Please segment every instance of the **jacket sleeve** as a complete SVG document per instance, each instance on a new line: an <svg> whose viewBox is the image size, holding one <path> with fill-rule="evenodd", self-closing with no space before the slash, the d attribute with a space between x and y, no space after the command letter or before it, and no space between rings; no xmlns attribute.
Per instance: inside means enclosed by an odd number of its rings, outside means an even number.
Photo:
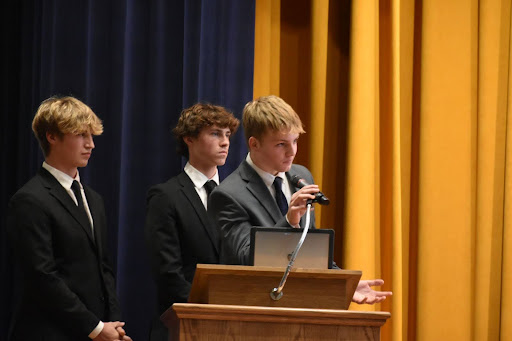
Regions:
<svg viewBox="0 0 512 341"><path fill-rule="evenodd" d="M210 196L208 203L208 212L217 224L220 234L221 243L220 262L223 264L228 264L249 265L250 239L250 233L252 226L256 224L249 211L231 195L219 186ZM284 215L274 226L283 227L291 227L286 220Z"/></svg>
<svg viewBox="0 0 512 341"><path fill-rule="evenodd" d="M145 239L147 248L149 252L150 260L153 274L157 283L159 311L162 313L174 303L179 302L187 302L191 287L191 283L186 280L183 270L183 265L180 240L180 236L175 205L171 197L163 190L158 185L148 190L147 207L145 227Z"/></svg>

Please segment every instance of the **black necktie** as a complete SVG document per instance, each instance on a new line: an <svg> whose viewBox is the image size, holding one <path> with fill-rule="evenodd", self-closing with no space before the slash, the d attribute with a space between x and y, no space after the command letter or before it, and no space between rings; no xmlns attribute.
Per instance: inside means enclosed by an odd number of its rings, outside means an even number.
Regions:
<svg viewBox="0 0 512 341"><path fill-rule="evenodd" d="M280 177L275 177L273 184L276 194L276 201L279 208L283 216L287 214L288 208L288 204L285 196L282 190L282 183L283 179Z"/></svg>
<svg viewBox="0 0 512 341"><path fill-rule="evenodd" d="M86 225L90 226L90 222L88 216L86 212L81 193L80 185L78 181L74 180L72 184L71 188L74 194L78 204L78 208L81 215L82 222L88 224Z"/></svg>
<svg viewBox="0 0 512 341"><path fill-rule="evenodd" d="M208 198L210 194L217 185L217 183L216 182L212 180L208 180L204 185L205 191L206 189L207 197Z"/></svg>

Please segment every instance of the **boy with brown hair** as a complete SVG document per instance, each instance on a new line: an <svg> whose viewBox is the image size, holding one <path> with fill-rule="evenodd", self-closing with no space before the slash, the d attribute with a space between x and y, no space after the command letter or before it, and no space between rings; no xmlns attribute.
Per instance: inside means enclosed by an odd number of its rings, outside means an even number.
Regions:
<svg viewBox="0 0 512 341"><path fill-rule="evenodd" d="M173 132L178 142L178 153L188 158L184 171L164 183L156 185L149 190L147 198L147 211L145 229L146 242L158 291L158 316L174 303L187 302L197 263L217 264L219 260L219 240L215 224L207 214L207 199L210 193L219 182L218 167L224 165L229 152L230 138L238 129L239 121L223 107L210 104L198 103L183 111ZM157 317L152 328L151 340L167 340L167 331Z"/></svg>

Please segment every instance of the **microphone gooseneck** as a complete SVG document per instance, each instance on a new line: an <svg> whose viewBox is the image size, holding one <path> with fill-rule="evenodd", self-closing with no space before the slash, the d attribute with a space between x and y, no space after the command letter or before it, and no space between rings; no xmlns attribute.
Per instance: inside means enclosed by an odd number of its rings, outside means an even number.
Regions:
<svg viewBox="0 0 512 341"><path fill-rule="evenodd" d="M271 299L276 301L281 299L283 295L283 289L290 272L292 270L293 264L304 241L308 232L310 225L310 215L311 207L313 202L317 202L322 205L328 205L330 201L323 193L319 192L315 194L315 199L311 200L308 200L307 204L306 217L306 221L305 226L298 244L293 252L290 257L288 265L278 286L272 289L270 293ZM301 188L305 186L309 185L305 180L301 178L297 175L292 175L290 179L291 183L297 188Z"/></svg>
<svg viewBox="0 0 512 341"><path fill-rule="evenodd" d="M295 249L291 255L288 265L278 286L272 289L270 293L271 298L276 301L280 300L283 295L283 289L289 274L292 268L293 264L304 241L308 232L310 225L310 217L311 203L307 203L306 221L305 226L302 233L300 240Z"/></svg>

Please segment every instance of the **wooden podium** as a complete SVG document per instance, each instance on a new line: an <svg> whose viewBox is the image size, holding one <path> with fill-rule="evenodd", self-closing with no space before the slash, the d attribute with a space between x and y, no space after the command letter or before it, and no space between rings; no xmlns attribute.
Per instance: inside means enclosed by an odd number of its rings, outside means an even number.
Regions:
<svg viewBox="0 0 512 341"><path fill-rule="evenodd" d="M351 299L361 275L361 271L340 270L293 269L288 278L283 290L284 296L278 301L271 300L270 291L278 285L284 272L284 268L218 265L208 265L198 264L188 303L174 304L160 317L169 330L169 340L321 340L380 340L380 328L391 315L387 312L368 312L348 311Z"/></svg>

